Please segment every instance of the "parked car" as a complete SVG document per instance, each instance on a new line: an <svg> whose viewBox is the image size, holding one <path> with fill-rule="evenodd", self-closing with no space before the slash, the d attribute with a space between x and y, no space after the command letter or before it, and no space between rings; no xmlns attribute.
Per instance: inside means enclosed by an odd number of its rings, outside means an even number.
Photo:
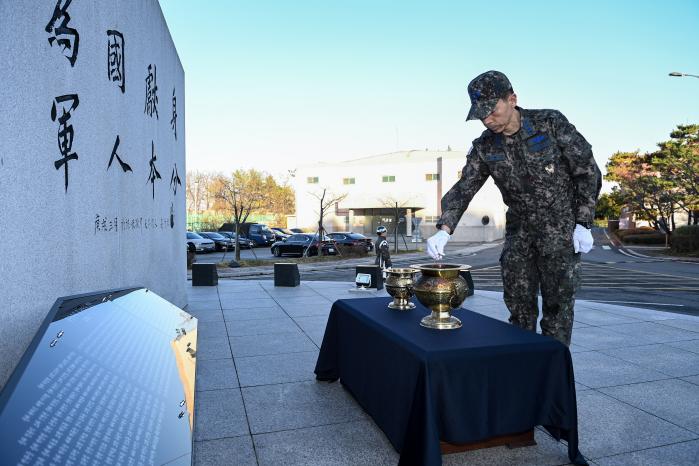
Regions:
<svg viewBox="0 0 699 466"><path fill-rule="evenodd" d="M271 245L276 240L274 232L267 227L267 225L258 223L251 223L247 222L239 224L239 232L254 242L255 246L254 247L267 245ZM218 231L228 231L235 232L235 223L224 223Z"/></svg>
<svg viewBox="0 0 699 466"><path fill-rule="evenodd" d="M291 230L283 228L277 227L272 227L271 229L275 235L277 241L290 236L294 234Z"/></svg>
<svg viewBox="0 0 699 466"><path fill-rule="evenodd" d="M307 248L309 256L318 255L319 251L321 255L337 255L336 247L331 242L325 241L319 241L318 235L310 234L295 234L287 238L276 242L271 247L271 251L274 256L279 257L285 254L292 254L302 256Z"/></svg>
<svg viewBox="0 0 699 466"><path fill-rule="evenodd" d="M272 230L276 236L277 232L278 232L283 235L290 236L294 234L295 233L287 228L273 227L272 226Z"/></svg>
<svg viewBox="0 0 699 466"><path fill-rule="evenodd" d="M369 238L362 234L351 232L333 232L326 235L333 240L339 245L360 249L364 249L368 252L373 250L374 246L373 241Z"/></svg>
<svg viewBox="0 0 699 466"><path fill-rule="evenodd" d="M304 233L303 229L297 228L290 228L289 231L291 231L293 233Z"/></svg>
<svg viewBox="0 0 699 466"><path fill-rule="evenodd" d="M212 240L215 244L216 251L232 250L234 249L234 245L230 238L228 238L218 233L214 232L198 232L199 235L203 237Z"/></svg>
<svg viewBox="0 0 699 466"><path fill-rule="evenodd" d="M244 235L240 235L240 239L239 242L241 249L249 249L254 247L254 242L250 240L246 237ZM235 232L225 231L219 231L218 233L230 239L233 244L233 249L235 246L235 240L236 236Z"/></svg>
<svg viewBox="0 0 699 466"><path fill-rule="evenodd" d="M196 233L190 232L186 232L186 241L188 248L192 246L194 247L196 252L214 252L216 248L214 241L204 238Z"/></svg>

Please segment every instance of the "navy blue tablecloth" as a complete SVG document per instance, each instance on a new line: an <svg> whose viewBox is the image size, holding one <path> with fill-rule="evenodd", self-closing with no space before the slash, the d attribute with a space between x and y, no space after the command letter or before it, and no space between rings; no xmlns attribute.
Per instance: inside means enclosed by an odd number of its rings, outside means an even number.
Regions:
<svg viewBox="0 0 699 466"><path fill-rule="evenodd" d="M474 442L497 436L527 431L537 425L545 426L556 438L568 440L569 458L574 464L587 464L578 449L576 396L572 361L568 348L558 341L464 309L457 310L454 314L462 320L464 327L454 330L434 330L421 327L418 322L430 311L418 303L415 310L397 311L386 308L391 298L364 298L336 301L331 310L315 371L318 380L333 381L338 379L384 432L400 455L400 465L441 465L440 440L455 444Z"/></svg>

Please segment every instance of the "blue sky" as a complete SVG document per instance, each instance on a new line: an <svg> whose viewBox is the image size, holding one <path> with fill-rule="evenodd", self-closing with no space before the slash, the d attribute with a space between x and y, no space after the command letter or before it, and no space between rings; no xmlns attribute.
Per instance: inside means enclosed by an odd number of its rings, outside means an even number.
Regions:
<svg viewBox="0 0 699 466"><path fill-rule="evenodd" d="M699 122L699 78L669 78L671 70L699 74L699 1L493 1L213 1L159 0L185 70L187 159L188 169L228 171L249 166L279 174L299 164L347 159L407 149L467 149L484 128L479 121L464 123L468 107L466 87L471 78L488 69L506 72L524 108L559 108L591 143L600 168L616 150L651 150L678 124Z"/></svg>

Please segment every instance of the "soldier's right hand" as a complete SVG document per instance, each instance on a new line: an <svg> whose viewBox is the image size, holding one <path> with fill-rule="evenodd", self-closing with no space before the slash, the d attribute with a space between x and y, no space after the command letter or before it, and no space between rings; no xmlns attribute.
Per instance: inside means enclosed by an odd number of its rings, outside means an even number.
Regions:
<svg viewBox="0 0 699 466"><path fill-rule="evenodd" d="M435 260L441 260L444 256L444 248L450 238L450 234L443 230L440 230L434 235L430 237L427 241L427 252L430 257Z"/></svg>

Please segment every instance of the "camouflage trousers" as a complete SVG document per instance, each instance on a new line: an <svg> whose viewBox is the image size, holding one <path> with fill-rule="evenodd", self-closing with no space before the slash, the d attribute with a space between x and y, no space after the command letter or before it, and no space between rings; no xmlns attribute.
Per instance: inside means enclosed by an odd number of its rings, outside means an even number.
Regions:
<svg viewBox="0 0 699 466"><path fill-rule="evenodd" d="M552 336L569 347L571 338L574 312L575 293L579 286L581 273L580 254L575 254L572 248L548 255L540 255L533 246L528 246L514 248L506 241L500 261L504 288L504 299L511 315L509 319L512 324L529 330L536 331L539 312L537 293L540 289L542 298L542 313L541 328L542 334Z"/></svg>

